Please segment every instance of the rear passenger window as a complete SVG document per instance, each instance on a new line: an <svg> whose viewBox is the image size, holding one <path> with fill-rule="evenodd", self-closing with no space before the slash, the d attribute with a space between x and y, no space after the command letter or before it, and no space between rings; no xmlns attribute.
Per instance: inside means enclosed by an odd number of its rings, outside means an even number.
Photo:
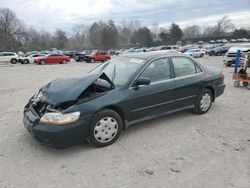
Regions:
<svg viewBox="0 0 250 188"><path fill-rule="evenodd" d="M200 68L194 63L191 59L184 57L173 57L172 60L174 68L175 73L175 77L180 77L196 74L196 68L197 70L197 73L198 71L199 70L201 72ZM197 69L197 67L199 68Z"/></svg>

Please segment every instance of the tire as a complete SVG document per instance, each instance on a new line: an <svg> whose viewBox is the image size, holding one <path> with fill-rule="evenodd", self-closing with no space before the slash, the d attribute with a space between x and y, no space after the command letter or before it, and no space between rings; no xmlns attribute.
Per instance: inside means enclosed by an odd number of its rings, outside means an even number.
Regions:
<svg viewBox="0 0 250 188"><path fill-rule="evenodd" d="M90 61L90 63L95 63L95 59L91 58Z"/></svg>
<svg viewBox="0 0 250 188"><path fill-rule="evenodd" d="M201 58L205 55L203 54L201 54L200 57Z"/></svg>
<svg viewBox="0 0 250 188"><path fill-rule="evenodd" d="M29 60L25 59L23 62L23 64L29 64L30 63Z"/></svg>
<svg viewBox="0 0 250 188"><path fill-rule="evenodd" d="M236 81L238 80L234 81L234 87L239 87L240 85L240 81Z"/></svg>
<svg viewBox="0 0 250 188"><path fill-rule="evenodd" d="M197 99L196 103L195 104L194 112L198 114L204 114L209 111L210 108L212 104L213 98L212 92L208 89L204 89L201 93Z"/></svg>
<svg viewBox="0 0 250 188"><path fill-rule="evenodd" d="M43 60L41 60L40 63L40 65L45 65L47 63Z"/></svg>
<svg viewBox="0 0 250 188"><path fill-rule="evenodd" d="M11 64L17 64L18 63L17 59L11 59L10 63L11 61Z"/></svg>
<svg viewBox="0 0 250 188"><path fill-rule="evenodd" d="M78 61L79 62L83 62L83 58L79 58Z"/></svg>
<svg viewBox="0 0 250 188"><path fill-rule="evenodd" d="M248 82L243 82L243 86L246 87L248 86Z"/></svg>
<svg viewBox="0 0 250 188"><path fill-rule="evenodd" d="M110 109L104 109L96 114L92 119L90 123L89 131L88 135L88 139L87 139L90 144L96 147L104 147L110 145L116 141L120 135L122 130L123 122L119 114L116 112Z"/></svg>
<svg viewBox="0 0 250 188"><path fill-rule="evenodd" d="M67 62L68 61L64 60L63 59L62 64L67 64Z"/></svg>

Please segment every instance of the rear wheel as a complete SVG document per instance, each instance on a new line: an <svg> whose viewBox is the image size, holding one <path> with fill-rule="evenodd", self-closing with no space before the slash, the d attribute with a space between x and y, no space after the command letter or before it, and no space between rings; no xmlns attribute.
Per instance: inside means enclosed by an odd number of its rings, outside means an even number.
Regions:
<svg viewBox="0 0 250 188"><path fill-rule="evenodd" d="M11 64L17 64L18 60L17 62L17 59L11 59L10 63L11 61Z"/></svg>
<svg viewBox="0 0 250 188"><path fill-rule="evenodd" d="M106 109L97 113L92 119L90 123L90 127L88 137L88 142L92 145L98 147L104 147L109 145L113 143L117 140L121 133L122 127L122 120L118 113L110 109Z"/></svg>
<svg viewBox="0 0 250 188"><path fill-rule="evenodd" d="M210 108L212 104L213 98L211 91L208 89L204 89L199 96L196 102L194 110L197 114L205 114Z"/></svg>
<svg viewBox="0 0 250 188"><path fill-rule="evenodd" d="M29 60L26 59L22 62L25 64L29 64Z"/></svg>

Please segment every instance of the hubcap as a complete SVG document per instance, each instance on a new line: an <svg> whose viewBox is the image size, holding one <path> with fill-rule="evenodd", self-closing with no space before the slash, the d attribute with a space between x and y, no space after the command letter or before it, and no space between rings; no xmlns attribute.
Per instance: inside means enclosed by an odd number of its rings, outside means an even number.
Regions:
<svg viewBox="0 0 250 188"><path fill-rule="evenodd" d="M94 129L94 135L95 139L99 142L104 143L111 141L116 135L118 131L118 124L116 120L114 118L110 117L104 117L97 123Z"/></svg>
<svg viewBox="0 0 250 188"><path fill-rule="evenodd" d="M205 93L201 98L200 105L200 109L203 111L209 110L207 109L210 107L211 101L211 95L209 93Z"/></svg>

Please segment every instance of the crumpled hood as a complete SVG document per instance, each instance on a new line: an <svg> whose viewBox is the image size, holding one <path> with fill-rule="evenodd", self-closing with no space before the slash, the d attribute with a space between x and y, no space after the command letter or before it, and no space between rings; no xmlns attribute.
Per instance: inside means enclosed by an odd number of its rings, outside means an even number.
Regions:
<svg viewBox="0 0 250 188"><path fill-rule="evenodd" d="M113 86L111 87L115 86L113 84L106 75L105 73L99 73L97 74L88 74L84 76L80 76L68 77L57 79L51 82L42 88L39 93L39 99L48 103L55 106L63 102L72 101L77 100L81 93L85 90L93 83L99 78L101 78L106 80Z"/></svg>

